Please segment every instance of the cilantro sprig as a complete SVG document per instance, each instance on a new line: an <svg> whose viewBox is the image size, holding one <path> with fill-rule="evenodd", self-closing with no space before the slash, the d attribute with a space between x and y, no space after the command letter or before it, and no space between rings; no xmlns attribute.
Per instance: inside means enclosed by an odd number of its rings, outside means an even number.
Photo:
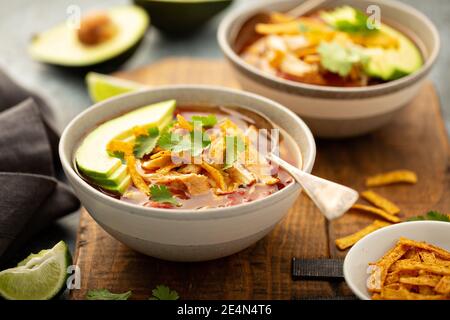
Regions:
<svg viewBox="0 0 450 320"><path fill-rule="evenodd" d="M200 123L202 127L206 128L210 128L217 124L217 117L214 115L208 115L206 116L193 116L191 117L192 123L196 123L196 122Z"/></svg>
<svg viewBox="0 0 450 320"><path fill-rule="evenodd" d="M137 137L136 138L134 148L134 154L136 158L140 159L145 155L150 153L155 147L157 143L160 133L159 134L159 129L157 127L153 127L148 129L148 134L146 135L141 135Z"/></svg>
<svg viewBox="0 0 450 320"><path fill-rule="evenodd" d="M450 222L450 216L446 214L441 213L437 211L429 211L424 215L413 217L408 219L408 221L422 221L426 220L439 221Z"/></svg>
<svg viewBox="0 0 450 320"><path fill-rule="evenodd" d="M322 67L329 71L336 73L343 77L349 75L354 65L358 64L363 65L367 65L369 58L363 51L363 50L355 46L344 46L336 42L321 42L318 48L318 52L321 59L320 59Z"/></svg>
<svg viewBox="0 0 450 320"><path fill-rule="evenodd" d="M86 295L86 299L91 300L127 300L132 296L132 291L128 291L123 293L112 293L106 289L95 289L93 290L89 290ZM154 289L152 291L152 295L148 300L179 300L179 295L175 290L171 290L168 286L163 285L159 285Z"/></svg>
<svg viewBox="0 0 450 320"><path fill-rule="evenodd" d="M167 203L175 205L179 204L177 200L175 199L170 191L166 186L162 185L154 185L150 187L150 197L152 201L163 203Z"/></svg>
<svg viewBox="0 0 450 320"><path fill-rule="evenodd" d="M98 289L94 290L89 290L87 293L86 298L89 300L128 300L132 293L133 292L129 291L122 293L113 293L106 289Z"/></svg>
<svg viewBox="0 0 450 320"><path fill-rule="evenodd" d="M154 289L152 291L152 297L149 298L149 300L176 300L180 299L178 293L174 290L172 290L168 287L163 285L159 285Z"/></svg>
<svg viewBox="0 0 450 320"><path fill-rule="evenodd" d="M206 148L211 144L211 140L207 134L200 131L193 131L187 134L182 135L177 133L167 131L162 133L158 141L158 145L163 149L172 151L176 153L186 151L190 151L192 156L197 156L201 154L205 148Z"/></svg>

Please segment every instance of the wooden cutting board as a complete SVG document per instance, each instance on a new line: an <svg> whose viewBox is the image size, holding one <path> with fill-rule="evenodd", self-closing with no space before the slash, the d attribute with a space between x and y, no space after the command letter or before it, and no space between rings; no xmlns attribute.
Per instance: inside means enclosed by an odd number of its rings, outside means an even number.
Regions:
<svg viewBox="0 0 450 320"><path fill-rule="evenodd" d="M136 253L111 237L98 226L85 211L81 214L75 260L81 270L81 289L72 291L71 299L83 299L88 289L106 288L114 292L133 290L133 299L147 299L156 285L165 284L176 290L182 299L290 299L329 298L352 295L344 283L331 283L324 281L292 281L291 276L291 257L306 258L344 257L346 252L339 251L334 244L335 239L353 232L371 223L373 216L351 211L338 220L328 223L305 196L301 195L284 220L265 238L244 251L227 258L201 263L180 263L166 262ZM420 181L415 185L401 185L377 188L378 192L397 203L402 209L401 217L407 217L422 214L431 209L450 212L450 155L447 135L440 112L438 97L432 84L427 82L416 99L388 126L367 136L338 141L317 140L318 151L314 171L316 175L350 186L360 191L364 191L364 179L369 175L395 169L408 169L416 171ZM179 58L166 60L137 70L118 73L120 77L150 85L171 84L209 84L238 87L224 62L217 60L198 60Z"/></svg>

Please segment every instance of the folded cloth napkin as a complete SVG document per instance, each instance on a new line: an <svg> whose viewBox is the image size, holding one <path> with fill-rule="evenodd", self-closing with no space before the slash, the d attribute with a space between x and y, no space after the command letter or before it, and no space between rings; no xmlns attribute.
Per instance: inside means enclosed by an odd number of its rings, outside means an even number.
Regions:
<svg viewBox="0 0 450 320"><path fill-rule="evenodd" d="M29 92L12 81L7 75L0 71L0 262L4 262L32 236L56 219L62 216L75 211L79 206L79 201L65 184L55 178L56 167L60 165L57 153L58 136L53 125L53 115L51 110L41 98Z"/></svg>

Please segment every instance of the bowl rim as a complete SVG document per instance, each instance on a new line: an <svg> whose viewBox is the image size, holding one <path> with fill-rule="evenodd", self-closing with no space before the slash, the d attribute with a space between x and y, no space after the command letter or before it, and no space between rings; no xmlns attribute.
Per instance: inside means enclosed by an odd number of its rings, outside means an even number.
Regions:
<svg viewBox="0 0 450 320"><path fill-rule="evenodd" d="M360 299L365 300L371 300L369 296L358 288L353 281L353 277L349 272L349 258L361 247L367 242L375 242L376 237L380 237L389 230L396 229L406 228L412 224L416 224L418 225L422 224L424 228L431 228L436 225L446 225L450 229L450 223L442 221L437 221L425 220L423 221L407 221L396 224L391 225L377 230L371 233L364 237L355 244L348 252L345 257L343 264L343 270L345 281L354 294ZM403 235L399 235L399 239Z"/></svg>
<svg viewBox="0 0 450 320"><path fill-rule="evenodd" d="M70 182L74 181L80 186L80 190L104 204L114 206L122 210L126 213L165 219L185 220L220 219L250 213L273 203L281 201L300 189L300 186L295 182L276 192L264 198L250 202L228 207L220 208L213 208L204 210L182 209L172 210L146 207L125 202L114 198L103 193L92 186L79 176L73 167L73 156L76 146L68 144L67 140L72 131L76 129L78 123L85 117L95 110L106 107L113 102L121 101L125 101L130 97L137 95L144 95L160 91L187 90L195 91L200 90L242 96L246 97L252 100L258 100L280 110L293 119L301 130L305 137L310 150L310 155L308 159L302 158L303 169L307 172L311 172L315 160L316 152L316 146L314 138L309 128L300 117L282 105L274 101L256 94L235 89L218 86L206 85L165 85L137 91L121 95L99 102L88 108L76 116L65 128L61 136L58 149L61 163L65 172L70 178ZM253 110L250 104L243 107ZM70 153L69 158L65 156L66 151ZM258 110L253 111L263 113Z"/></svg>
<svg viewBox="0 0 450 320"><path fill-rule="evenodd" d="M303 95L312 94L322 96L329 94L337 94L347 97L353 96L360 98L362 93L368 96L374 96L380 94L384 94L387 90L397 88L401 89L410 85L416 81L426 76L435 62L439 54L441 44L439 33L431 20L423 13L411 6L396 0L371 0L372 5L377 3L403 11L422 20L432 34L434 45L428 57L424 62L420 69L413 73L398 79L379 84L362 87L343 87L323 86L310 84L284 79L264 72L246 62L232 49L228 39L229 30L234 25L236 20L245 16L251 16L261 11L267 6L276 4L282 2L278 0L264 0L257 3L245 6L237 9L229 13L222 21L219 26L217 33L217 39L220 47L225 56L236 66L242 70L272 86L279 87L289 90L290 93L295 93L301 89ZM286 3L293 0L282 0Z"/></svg>

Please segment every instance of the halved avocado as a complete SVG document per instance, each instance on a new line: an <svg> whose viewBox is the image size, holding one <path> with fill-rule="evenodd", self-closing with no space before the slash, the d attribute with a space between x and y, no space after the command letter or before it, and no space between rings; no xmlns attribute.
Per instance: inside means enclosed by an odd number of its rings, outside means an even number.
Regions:
<svg viewBox="0 0 450 320"><path fill-rule="evenodd" d="M34 36L28 49L33 59L52 65L60 66L83 72L94 70L97 71L111 71L115 69L123 63L135 52L144 36L149 24L149 18L145 11L139 7L129 5L127 6L119 6L100 13L107 17L107 21L115 32L111 32L111 36L105 39L100 39L97 43L93 42L89 42L80 36L80 30L72 28L66 23L60 25ZM98 31L98 26L93 25L91 29L94 37ZM104 23L105 19L97 19L99 24ZM83 17L82 19L81 28L83 28Z"/></svg>
<svg viewBox="0 0 450 320"><path fill-rule="evenodd" d="M144 8L151 17L153 25L164 33L174 36L179 36L188 34L194 32L204 25L214 16L223 10L231 4L233 0L134 0L134 3Z"/></svg>

